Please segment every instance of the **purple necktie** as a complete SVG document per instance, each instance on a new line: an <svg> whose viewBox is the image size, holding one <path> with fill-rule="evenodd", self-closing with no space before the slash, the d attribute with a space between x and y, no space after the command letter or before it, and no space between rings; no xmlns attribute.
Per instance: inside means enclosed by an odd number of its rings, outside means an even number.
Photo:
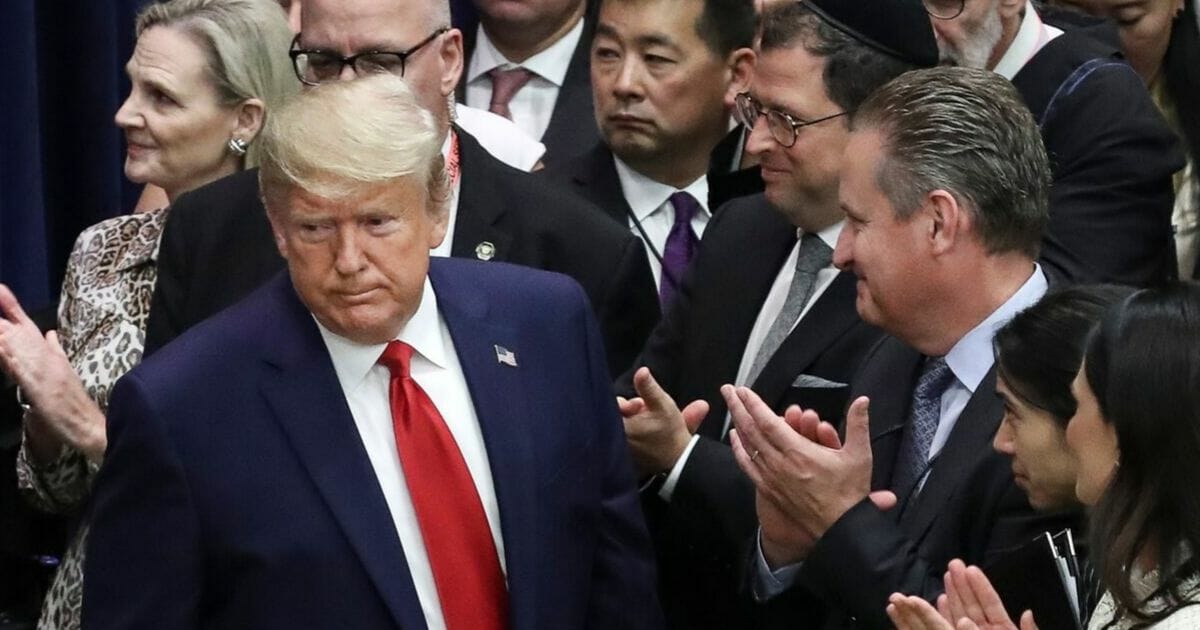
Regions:
<svg viewBox="0 0 1200 630"><path fill-rule="evenodd" d="M496 68L488 72L493 85L491 98L488 111L512 120L512 115L508 105L514 96L535 74L521 67L508 70L502 70Z"/></svg>
<svg viewBox="0 0 1200 630"><path fill-rule="evenodd" d="M673 298L681 283L684 274L697 249L699 239L692 228L691 221L700 209L699 202L687 192L676 192L668 199L675 211L673 224L666 241L662 258L662 272L660 286L660 302L664 310Z"/></svg>

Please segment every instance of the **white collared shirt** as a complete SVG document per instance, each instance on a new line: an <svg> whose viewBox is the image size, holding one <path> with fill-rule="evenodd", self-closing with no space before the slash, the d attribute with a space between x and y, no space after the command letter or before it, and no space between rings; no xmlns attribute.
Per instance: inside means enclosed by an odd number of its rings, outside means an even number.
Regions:
<svg viewBox="0 0 1200 630"><path fill-rule="evenodd" d="M1040 49L1054 39L1063 34L1062 30L1044 23L1032 3L1027 0L1022 21L1016 36L994 68L992 70L1011 81L1015 76Z"/></svg>
<svg viewBox="0 0 1200 630"><path fill-rule="evenodd" d="M687 192L698 202L701 211L692 216L691 225L697 237L701 237L711 216L708 206L709 187L706 174L702 176L681 190L653 180L639 173L614 155L614 162L624 198L643 229L639 231L633 218L629 218L627 222L633 232L645 245L652 272L657 286L661 285L662 266L660 260L675 219L675 209L668 199L676 192Z"/></svg>
<svg viewBox="0 0 1200 630"><path fill-rule="evenodd" d="M445 630L445 623L432 572L396 445L389 396L390 371L377 362L387 344L361 345L334 334L318 322L320 332L331 357L338 380L393 519L426 622L430 630ZM489 461L479 423L452 339L439 311L431 282L426 278L419 308L396 338L414 347L410 375L427 394L445 421L464 458L480 498L497 551L502 571L506 571L499 510Z"/></svg>
<svg viewBox="0 0 1200 630"><path fill-rule="evenodd" d="M774 321L782 310L794 275L803 231L796 228L797 240L789 255L782 265L761 307L744 349L734 385L753 385L746 382L755 359ZM817 273L811 295L791 328L795 328L838 275L839 270L831 264ZM695 434L669 473L667 478L659 490L659 496L665 500L670 501L674 488L699 437ZM818 237L833 250L844 226L844 220L816 233ZM721 435L725 435L731 427L731 417L727 412Z"/></svg>
<svg viewBox="0 0 1200 630"><path fill-rule="evenodd" d="M465 97L465 104L488 111L491 100L492 82L487 73L496 68L506 70L523 67L536 75L515 94L509 104L513 120L526 134L535 139L541 139L549 125L559 91L562 86L572 57L582 38L583 30L582 16L573 28L557 41L542 51L517 64L509 60L492 44L481 24L477 29L476 45L469 62L467 70Z"/></svg>

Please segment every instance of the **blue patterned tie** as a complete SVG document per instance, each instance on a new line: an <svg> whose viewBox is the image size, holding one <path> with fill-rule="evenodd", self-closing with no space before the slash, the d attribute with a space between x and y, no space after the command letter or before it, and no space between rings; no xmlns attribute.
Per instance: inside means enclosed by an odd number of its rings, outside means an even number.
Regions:
<svg viewBox="0 0 1200 630"><path fill-rule="evenodd" d="M660 301L664 311L678 289L685 271L696 251L699 240L692 228L691 222L696 213L700 211L700 205L693 196L686 192L676 192L670 196L669 201L674 209L674 221L663 250L660 290Z"/></svg>
<svg viewBox="0 0 1200 630"><path fill-rule="evenodd" d="M902 500L914 493L919 481L926 471L929 458L929 452L940 421L942 395L955 378L943 357L927 358L913 395L909 418L893 470L891 489Z"/></svg>

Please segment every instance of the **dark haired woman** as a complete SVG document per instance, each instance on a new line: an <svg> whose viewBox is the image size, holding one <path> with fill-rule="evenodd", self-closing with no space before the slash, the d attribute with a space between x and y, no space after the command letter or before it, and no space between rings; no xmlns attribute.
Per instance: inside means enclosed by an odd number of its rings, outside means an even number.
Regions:
<svg viewBox="0 0 1200 630"><path fill-rule="evenodd" d="M1096 550L1095 568L1107 591L1094 613L1089 628L1200 628L1200 564L1194 553L1200 546L1200 427L1200 285L1187 283L1139 292L1110 311L1089 342L1082 369L1072 388L1079 406L1067 430L1067 441L1080 461L1075 493L1085 503L1092 504L1091 535Z"/></svg>
<svg viewBox="0 0 1200 630"><path fill-rule="evenodd" d="M1200 285L1189 283L1140 291L1110 309L1089 339L1083 363L1070 388L1078 404L1065 432L1066 444L1076 457L1075 494L1083 504L1094 506L1091 517L1092 561L1105 592L1090 619L1088 630L1146 628L1177 630L1200 628L1200 568L1193 551L1200 547L1200 497L1194 492L1200 478L1200 393L1195 386L1200 376ZM1013 628L996 594L978 568L967 568L955 561L946 580L947 594L938 600L938 611L919 598L893 595L888 613L900 629ZM1022 628L1034 627L1028 612L1022 619Z"/></svg>

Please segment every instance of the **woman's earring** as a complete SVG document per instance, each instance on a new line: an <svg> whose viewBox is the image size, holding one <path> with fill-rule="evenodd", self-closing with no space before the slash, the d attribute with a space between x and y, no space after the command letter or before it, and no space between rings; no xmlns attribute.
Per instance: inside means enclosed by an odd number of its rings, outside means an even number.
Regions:
<svg viewBox="0 0 1200 630"><path fill-rule="evenodd" d="M229 140L228 145L229 151L238 156L243 156L246 154L248 145L246 141L240 138L234 137Z"/></svg>

